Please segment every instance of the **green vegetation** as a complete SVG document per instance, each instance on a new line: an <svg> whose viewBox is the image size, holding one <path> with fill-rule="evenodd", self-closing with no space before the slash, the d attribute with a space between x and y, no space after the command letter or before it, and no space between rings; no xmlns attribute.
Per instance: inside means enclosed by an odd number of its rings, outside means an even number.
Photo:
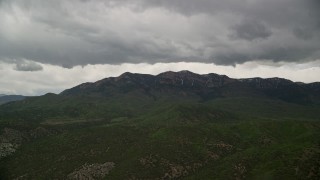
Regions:
<svg viewBox="0 0 320 180"><path fill-rule="evenodd" d="M152 179L169 177L174 178L183 177L187 179L278 179L282 178L289 179L315 179L319 177L320 147L320 125L318 113L315 106L305 106L278 101L246 98L219 99L204 103L194 103L182 101L173 103L165 102L148 102L154 104L145 109L142 104L134 106L137 111L133 113L129 106L116 106L101 105L95 110L96 116L89 113L92 106L84 104L74 106L80 109L90 108L75 117L67 107L71 104L63 104L64 108L58 109L54 112L64 111L66 115L59 118L56 112L51 115L49 111L55 108L42 105L41 111L30 111L30 113L48 113L34 120L26 129L33 129L37 127L42 127L54 133L29 140L21 145L14 154L1 160L1 177L10 179L21 176L25 178L37 179L58 178L65 177L84 164L114 162L115 166L105 178L110 179ZM23 125L19 122L6 124L2 120L3 126L21 130ZM20 110L24 115L30 107L25 107ZM109 115L104 117L104 112L114 112ZM85 103L99 103L99 101L93 100ZM128 117L121 113L116 112L127 112ZM54 106L55 102L47 105ZM99 108L106 110L102 113ZM33 114L28 114L30 119ZM36 99L37 103L42 103Z"/></svg>
<svg viewBox="0 0 320 180"><path fill-rule="evenodd" d="M83 177L98 179L220 179L320 179L320 106L318 101L302 101L308 94L294 103L275 96L270 97L253 88L244 85L242 89L236 89L232 86L227 86L227 90L213 88L211 93L190 87L182 88L176 85L172 87L166 85L161 89L146 88L130 84L126 87L127 79L119 86L121 90L111 85L104 89L94 89L97 85L85 84L60 95L50 94L39 97L28 98L21 101L8 103L0 106L0 179L69 179Z"/></svg>

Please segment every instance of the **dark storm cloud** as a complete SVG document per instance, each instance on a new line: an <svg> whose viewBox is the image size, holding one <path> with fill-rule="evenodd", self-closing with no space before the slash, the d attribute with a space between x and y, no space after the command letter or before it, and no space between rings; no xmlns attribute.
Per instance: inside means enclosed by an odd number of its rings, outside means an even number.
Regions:
<svg viewBox="0 0 320 180"><path fill-rule="evenodd" d="M292 62L298 62L308 56L313 56L315 60L317 58L319 54L317 55L313 55L313 52L317 52L318 49L314 48L310 48L288 47L273 47L275 48L270 48L261 53L251 52L239 52L229 51L226 53L217 53L214 57L213 55L212 59L216 59L216 64L225 64L225 62L229 62L232 65L241 64L248 61L253 59L258 60L269 60L273 62L276 62L289 60Z"/></svg>
<svg viewBox="0 0 320 180"><path fill-rule="evenodd" d="M237 38L243 39L251 41L257 39L264 39L270 36L271 36L272 32L264 25L261 22L253 20L248 20L246 19L243 23L235 25L234 28L235 34L233 35Z"/></svg>
<svg viewBox="0 0 320 180"><path fill-rule="evenodd" d="M129 0L104 1L100 0L72 0L68 1L58 0L54 1L46 0L0 0L0 59L28 59L38 62L58 65L69 68L76 65L99 64L139 63L174 62L182 61L199 62L212 62L217 64L230 65L260 59L274 61L311 61L320 58L320 24L319 1L315 0L248 0L244 1L234 0Z"/></svg>

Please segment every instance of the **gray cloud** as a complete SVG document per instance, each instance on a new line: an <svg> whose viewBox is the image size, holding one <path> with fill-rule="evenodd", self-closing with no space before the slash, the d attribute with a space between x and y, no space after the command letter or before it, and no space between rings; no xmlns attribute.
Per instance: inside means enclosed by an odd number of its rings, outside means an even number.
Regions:
<svg viewBox="0 0 320 180"><path fill-rule="evenodd" d="M297 27L298 28L294 28L293 31L294 35L298 38L300 38L304 40L309 40L313 37L313 33L311 29L309 29Z"/></svg>
<svg viewBox="0 0 320 180"><path fill-rule="evenodd" d="M135 0L94 0L88 1L72 0L68 1L60 0L53 1L45 0L0 0L0 59L31 59L37 62L57 65L69 68L77 65L96 64L106 64L137 63L177 62L181 61L214 63L225 65L232 65L254 60L285 61L293 62L310 61L320 58L320 15L319 11L320 5L319 0L252 0L248 1L230 0Z"/></svg>
<svg viewBox="0 0 320 180"><path fill-rule="evenodd" d="M43 68L40 64L30 61L22 60L24 61L19 61L17 62L15 68L13 68L17 71L39 71L43 70Z"/></svg>
<svg viewBox="0 0 320 180"><path fill-rule="evenodd" d="M243 39L251 41L257 39L264 39L269 37L272 33L265 25L258 21L246 19L243 23L235 25L234 28L235 34L233 35L237 38Z"/></svg>

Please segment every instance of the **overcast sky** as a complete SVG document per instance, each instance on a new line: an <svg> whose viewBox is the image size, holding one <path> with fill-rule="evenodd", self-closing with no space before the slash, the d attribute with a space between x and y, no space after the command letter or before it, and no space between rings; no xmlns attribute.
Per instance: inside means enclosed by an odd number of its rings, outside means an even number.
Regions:
<svg viewBox="0 0 320 180"><path fill-rule="evenodd" d="M0 94L12 94L39 95L48 92L58 93L62 90L87 81L95 81L105 77L116 76L126 71L155 74L169 70L180 70L187 69L202 74L213 72L227 75L234 78L251 77L272 77L277 76L297 81L309 82L320 81L320 0L314 0L137 0L0 0Z"/></svg>

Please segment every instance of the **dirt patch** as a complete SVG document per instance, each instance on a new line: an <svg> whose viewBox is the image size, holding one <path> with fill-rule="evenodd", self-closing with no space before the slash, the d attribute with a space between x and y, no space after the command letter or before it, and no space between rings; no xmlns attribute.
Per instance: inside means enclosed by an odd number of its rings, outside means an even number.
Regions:
<svg viewBox="0 0 320 180"><path fill-rule="evenodd" d="M85 164L81 167L68 175L67 177L68 179L85 180L90 180L101 179L103 178L114 168L115 164L114 162L108 162L101 164L95 163L97 164Z"/></svg>
<svg viewBox="0 0 320 180"><path fill-rule="evenodd" d="M214 145L215 147L219 149L225 150L226 151L231 151L233 149L233 145L228 144L223 142L215 144Z"/></svg>
<svg viewBox="0 0 320 180"><path fill-rule="evenodd" d="M171 161L167 159L163 158L158 155L153 155L151 154L146 156L139 159L140 164L144 167L147 168L157 168L161 167L161 169L164 169L164 173L161 177L153 178L154 179L177 179L182 178L194 172L200 168L203 167L204 163L198 162L179 164ZM131 177L128 179L140 179L136 177L135 177Z"/></svg>
<svg viewBox="0 0 320 180"><path fill-rule="evenodd" d="M184 166L178 165L172 165L170 168L169 172L165 173L164 177L161 179L175 179L185 176L189 174L187 170Z"/></svg>
<svg viewBox="0 0 320 180"><path fill-rule="evenodd" d="M145 167L149 168L152 167L156 167L156 164L158 161L157 157L155 157L151 154L145 157L140 158L139 160L140 164L144 166Z"/></svg>
<svg viewBox="0 0 320 180"><path fill-rule="evenodd" d="M242 163L237 163L239 164L235 164L234 167L234 176L236 180L240 180L245 179L245 177L247 170L246 166Z"/></svg>

